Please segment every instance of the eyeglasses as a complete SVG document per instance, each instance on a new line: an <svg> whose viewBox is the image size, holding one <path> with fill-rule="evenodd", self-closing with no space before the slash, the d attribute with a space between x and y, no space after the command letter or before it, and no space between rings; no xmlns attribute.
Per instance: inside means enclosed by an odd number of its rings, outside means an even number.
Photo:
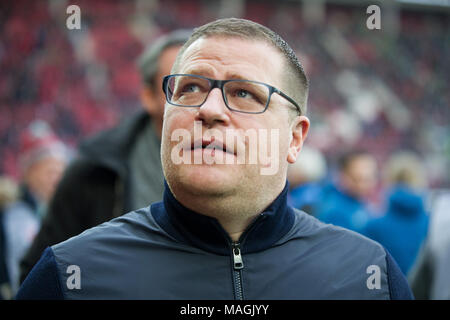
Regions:
<svg viewBox="0 0 450 320"><path fill-rule="evenodd" d="M216 80L197 75L185 74L174 74L163 77L163 90L166 96L167 102L175 106L184 107L202 107L212 89L217 88L221 90L224 101L226 105L230 110L244 113L257 114L265 112L269 105L272 94L277 93L294 105L301 115L301 110L297 103L291 98L276 88L267 84L261 82L248 80Z"/></svg>

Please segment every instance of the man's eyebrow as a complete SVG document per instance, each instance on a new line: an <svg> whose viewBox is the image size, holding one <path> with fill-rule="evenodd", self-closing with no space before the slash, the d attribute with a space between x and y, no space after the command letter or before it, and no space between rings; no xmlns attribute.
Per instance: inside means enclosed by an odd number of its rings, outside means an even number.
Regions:
<svg viewBox="0 0 450 320"><path fill-rule="evenodd" d="M188 74L199 75L208 77L212 77L213 73L212 69L205 67L202 67L198 68L187 69L182 73ZM254 80L233 71L229 73L227 71L225 79L217 79L220 80L232 80L230 79L237 80Z"/></svg>
<svg viewBox="0 0 450 320"><path fill-rule="evenodd" d="M227 73L227 79L242 80L252 80L250 79L249 78L237 73L233 72L229 73Z"/></svg>
<svg viewBox="0 0 450 320"><path fill-rule="evenodd" d="M193 68L189 68L183 71L184 74L190 74L204 76L212 76L213 74L213 70L212 72L211 68L205 67L197 67Z"/></svg>

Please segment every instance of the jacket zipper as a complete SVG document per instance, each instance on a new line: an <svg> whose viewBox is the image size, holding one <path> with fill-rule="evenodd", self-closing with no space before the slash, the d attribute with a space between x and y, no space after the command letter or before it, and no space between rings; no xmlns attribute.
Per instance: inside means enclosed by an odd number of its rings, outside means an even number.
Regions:
<svg viewBox="0 0 450 320"><path fill-rule="evenodd" d="M244 299L243 295L242 276L242 270L244 266L241 254L240 243L238 242L234 242L232 243L233 265L234 286L235 292L235 298L238 300L242 300Z"/></svg>

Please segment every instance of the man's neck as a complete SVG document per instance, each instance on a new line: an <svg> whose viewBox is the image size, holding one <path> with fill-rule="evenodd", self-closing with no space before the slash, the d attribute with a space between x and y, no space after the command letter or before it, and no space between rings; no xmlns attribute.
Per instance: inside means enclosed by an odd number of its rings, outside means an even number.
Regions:
<svg viewBox="0 0 450 320"><path fill-rule="evenodd" d="M259 194L243 195L241 192L236 195L222 196L201 196L180 192L176 190L172 190L174 195L179 202L189 209L198 213L215 218L216 218L223 228L228 234L233 241L237 241L245 230L258 215L262 212L273 202L283 189L283 188L271 197L264 193Z"/></svg>
<svg viewBox="0 0 450 320"><path fill-rule="evenodd" d="M270 247L276 243L281 237L291 230L296 218L296 214L287 204L287 195L288 189L287 185L271 204L247 223L244 233L240 232L227 232L216 218L199 213L188 208L177 200L166 182L165 182L165 190L162 203L155 203L151 205L150 212L157 223L169 234L181 242L185 242L210 252L226 255L230 254L230 247L232 243L237 241L241 243L243 252L248 253L260 251Z"/></svg>

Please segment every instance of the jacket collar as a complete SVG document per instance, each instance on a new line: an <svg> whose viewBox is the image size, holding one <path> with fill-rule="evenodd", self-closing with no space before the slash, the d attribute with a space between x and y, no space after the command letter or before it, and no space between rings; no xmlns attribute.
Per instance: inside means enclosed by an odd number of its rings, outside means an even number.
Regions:
<svg viewBox="0 0 450 320"><path fill-rule="evenodd" d="M174 196L165 182L165 189L163 201L152 205L151 212L157 223L167 232L181 242L186 242L207 251L223 255L228 255L231 251L232 242L230 237L220 224L217 219L197 213L185 207ZM286 183L284 189L268 208L258 215L241 236L239 240L241 247L242 253L248 253L260 251L269 248L290 230L294 222L294 212L287 204L288 183Z"/></svg>

